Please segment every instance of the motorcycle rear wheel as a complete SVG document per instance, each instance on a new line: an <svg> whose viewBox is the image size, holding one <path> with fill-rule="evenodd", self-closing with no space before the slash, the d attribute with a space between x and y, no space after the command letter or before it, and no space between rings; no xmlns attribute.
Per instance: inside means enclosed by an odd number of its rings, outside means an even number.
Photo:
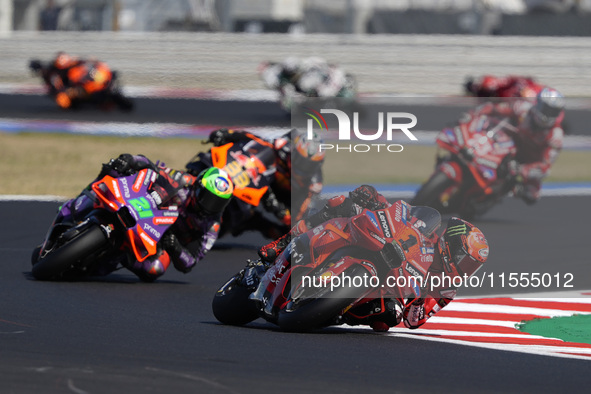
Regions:
<svg viewBox="0 0 591 394"><path fill-rule="evenodd" d="M99 225L92 223L87 227L82 229L80 233L43 257L38 259L32 268L32 275L39 280L58 280L63 279L63 275L76 265L80 261L89 255L99 251L106 245L108 239Z"/></svg>
<svg viewBox="0 0 591 394"><path fill-rule="evenodd" d="M422 185L415 195L410 204L414 206L428 206L436 209L441 212L446 210L441 201L441 196L446 189L453 185L454 181L448 177L444 172L436 172L427 182Z"/></svg>
<svg viewBox="0 0 591 394"><path fill-rule="evenodd" d="M240 285L238 278L235 276L228 281L215 295L212 301L212 310L217 320L223 324L239 326L247 324L255 320L259 317L257 310L253 302L248 297L253 291L244 286Z"/></svg>
<svg viewBox="0 0 591 394"><path fill-rule="evenodd" d="M315 296L311 294L305 297L300 296L298 299L290 301L285 308L279 311L277 322L281 329L294 332L310 331L331 325L340 314L349 306L367 293L368 289L364 287L346 286L340 286L333 290L329 289L321 294ZM367 274L367 270L359 266L355 266L344 272L344 275L351 278L351 283L363 283L364 274Z"/></svg>
<svg viewBox="0 0 591 394"><path fill-rule="evenodd" d="M124 111L132 111L134 108L134 104L132 100L124 96L121 93L117 92L112 94L112 100L119 108L120 109Z"/></svg>

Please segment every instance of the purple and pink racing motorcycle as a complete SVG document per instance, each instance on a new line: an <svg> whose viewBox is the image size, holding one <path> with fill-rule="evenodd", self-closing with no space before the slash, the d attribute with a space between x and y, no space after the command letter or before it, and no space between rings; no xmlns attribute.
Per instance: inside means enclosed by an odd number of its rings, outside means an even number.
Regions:
<svg viewBox="0 0 591 394"><path fill-rule="evenodd" d="M39 280L72 280L88 276L105 275L126 265L130 259L142 261L158 252L158 243L164 234L177 219L179 213L177 206L164 200L158 190L167 190L167 179L150 169L144 169L132 175L114 178L108 175L94 182L75 199L61 207L42 244L35 249L32 256L32 275Z"/></svg>

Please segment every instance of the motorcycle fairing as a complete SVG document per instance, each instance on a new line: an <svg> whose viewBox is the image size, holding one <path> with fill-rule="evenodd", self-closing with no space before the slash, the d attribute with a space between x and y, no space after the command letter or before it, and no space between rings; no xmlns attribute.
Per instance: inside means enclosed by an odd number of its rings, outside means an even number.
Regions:
<svg viewBox="0 0 591 394"><path fill-rule="evenodd" d="M246 154L240 150L231 150L234 144L230 143L217 147L211 148L212 166L222 169L227 172L234 184L234 190L233 195L237 198L255 207L259 205L261 200L267 191L269 186L262 184L262 174L266 174L269 170L274 171L274 169L269 169L275 164L267 160L259 158L260 154L264 159L265 151L271 149L269 144L262 145L257 141L253 141L245 145L242 149L249 154ZM258 145L258 149L253 145ZM274 160L274 156L270 159Z"/></svg>
<svg viewBox="0 0 591 394"><path fill-rule="evenodd" d="M144 169L133 175L115 178L108 175L92 184L91 188L96 194L103 207L117 213L121 222L126 228L126 233L131 247L138 261L144 261L147 257L157 254L157 244L167 229L176 221L178 214L176 206L164 207L159 207L155 200L150 194L150 187L152 183L150 175L153 171Z"/></svg>

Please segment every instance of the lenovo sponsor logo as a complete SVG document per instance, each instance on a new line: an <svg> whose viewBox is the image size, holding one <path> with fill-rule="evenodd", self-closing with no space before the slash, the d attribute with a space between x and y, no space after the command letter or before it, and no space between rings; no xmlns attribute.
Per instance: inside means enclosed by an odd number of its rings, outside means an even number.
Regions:
<svg viewBox="0 0 591 394"><path fill-rule="evenodd" d="M423 278L423 274L417 270L414 266L407 262L405 267L406 271L410 273L411 275L415 277L420 277L422 280Z"/></svg>

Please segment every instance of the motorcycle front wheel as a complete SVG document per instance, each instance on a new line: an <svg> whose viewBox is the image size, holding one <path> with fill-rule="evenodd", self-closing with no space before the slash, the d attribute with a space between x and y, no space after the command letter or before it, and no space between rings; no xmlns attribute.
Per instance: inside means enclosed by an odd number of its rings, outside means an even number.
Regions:
<svg viewBox="0 0 591 394"><path fill-rule="evenodd" d="M234 276L216 292L212 302L212 310L217 320L223 324L239 326L249 323L255 320L259 317L255 305L249 298L252 291L240 284L239 276Z"/></svg>
<svg viewBox="0 0 591 394"><path fill-rule="evenodd" d="M436 172L427 182L422 185L415 195L410 204L414 206L428 206L436 209L440 211L446 211L441 198L443 193L450 187L453 185L454 181L448 177L444 172Z"/></svg>
<svg viewBox="0 0 591 394"><path fill-rule="evenodd" d="M79 233L54 248L36 261L32 268L32 276L39 280L58 280L63 279L64 274L71 270L78 263L83 259L88 256L103 249L107 243L108 238L98 224L94 223L89 223L80 229Z"/></svg>
<svg viewBox="0 0 591 394"><path fill-rule="evenodd" d="M335 288L325 288L320 290L312 288L307 289L296 298L289 301L285 308L279 311L277 322L281 329L289 331L299 332L317 329L331 325L335 320L344 310L366 294L368 289L362 286L345 286L344 283L340 286L335 286ZM351 278L349 284L356 283L363 283L364 277L368 271L360 266L354 266L344 272L344 276Z"/></svg>

